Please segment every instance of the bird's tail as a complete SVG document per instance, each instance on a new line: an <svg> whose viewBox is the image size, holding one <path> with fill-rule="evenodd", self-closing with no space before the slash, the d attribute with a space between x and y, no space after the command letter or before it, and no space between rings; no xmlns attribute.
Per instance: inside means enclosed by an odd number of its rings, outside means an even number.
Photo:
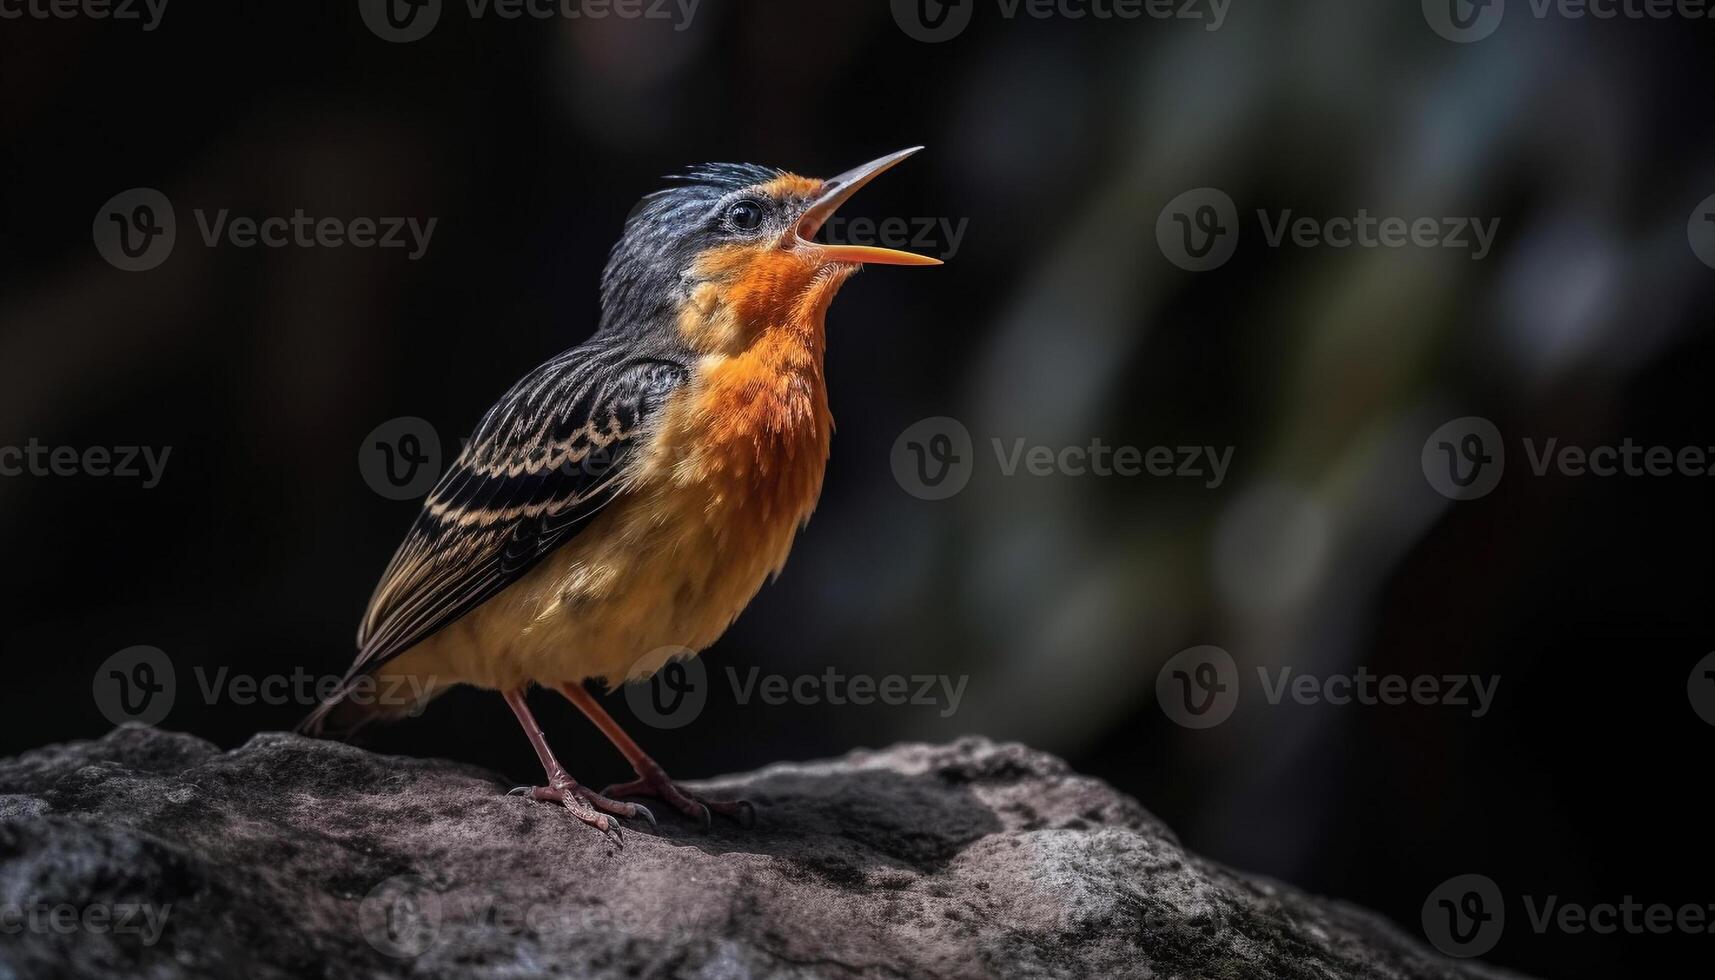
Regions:
<svg viewBox="0 0 1715 980"><path fill-rule="evenodd" d="M318 738L329 737L343 740L352 737L367 724L369 719L354 710L356 706L347 701L342 693L337 693L325 699L293 728L296 733Z"/></svg>
<svg viewBox="0 0 1715 980"><path fill-rule="evenodd" d="M294 731L309 736L348 739L372 723L393 721L418 714L443 690L437 687L412 687L411 678L394 675L378 678L372 674L345 678L337 689L295 726Z"/></svg>

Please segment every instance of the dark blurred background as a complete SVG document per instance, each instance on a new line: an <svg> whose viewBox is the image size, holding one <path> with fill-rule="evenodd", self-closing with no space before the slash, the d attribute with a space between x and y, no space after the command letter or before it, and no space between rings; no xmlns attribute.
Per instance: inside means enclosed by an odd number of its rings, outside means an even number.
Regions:
<svg viewBox="0 0 1715 980"><path fill-rule="evenodd" d="M366 27L355 2L210 4L176 0L155 27L89 18L0 20L0 445L172 447L158 487L116 477L0 477L4 753L111 728L91 693L98 664L140 643L170 655L179 691L166 725L230 746L297 721L304 704L241 705L199 694L198 675L342 672L365 599L417 506L373 491L358 467L368 433L400 416L426 419L450 451L514 378L593 329L599 269L631 206L666 174L706 160L749 160L823 176L916 142L929 149L863 192L846 213L968 223L944 269L871 269L846 286L831 315L828 371L838 430L821 505L786 569L704 659L712 672L968 675L957 712L937 706L742 705L722 682L693 726L636 732L671 772L688 778L887 743L972 733L1031 742L1134 794L1208 856L1378 909L1417 935L1425 896L1453 874L1488 874L1509 895L1708 906L1714 899L1704 756L1715 737L1688 699L1687 676L1714 644L1711 479L1532 475L1518 440L1709 447L1714 275L1688 244L1688 220L1715 188L1713 21L1538 18L1517 2L1493 37L1465 45L1440 38L1414 2L1234 2L1223 21L1005 16L1000 3L965 0L970 26L942 44L917 41L885 2L701 2L690 20L472 17L455 2L421 41L391 44ZM1305 672L1498 677L1496 706L1482 719L1454 706L1269 706L1249 688L1230 722L1205 731L1177 726L1157 703L1157 671L1179 650L1220 645L1253 680L1258 664ZM1660 976L1709 953L1710 936L1535 933L1516 900L1491 961L1552 977ZM1254 211L1349 215L1498 218L1494 250L1267 248ZM368 742L380 750L466 759L532 781L537 764L498 696L461 691ZM437 218L419 261L396 249L204 247L192 213ZM1227 480L1003 475L989 446L994 438L1049 445L1234 446ZM1432 489L1418 461L1431 431L1467 414L1491 419L1507 441L1507 474L1490 496L1456 503ZM1177 194L1205 186L1232 196L1244 226L1233 259L1213 272L1182 272L1156 246L1156 218ZM176 207L177 245L158 269L120 272L96 252L91 221L114 194L155 187ZM958 418L977 442L971 484L946 501L908 494L889 465L900 433L928 415ZM587 783L626 777L623 763L567 704L535 699L559 755Z"/></svg>

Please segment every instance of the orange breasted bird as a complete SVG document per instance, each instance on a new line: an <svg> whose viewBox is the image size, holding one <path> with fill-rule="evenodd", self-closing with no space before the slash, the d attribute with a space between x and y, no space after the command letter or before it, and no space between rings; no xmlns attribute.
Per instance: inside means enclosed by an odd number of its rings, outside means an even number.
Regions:
<svg viewBox="0 0 1715 980"><path fill-rule="evenodd" d="M825 318L837 289L864 264L937 265L933 258L883 248L818 242L813 238L836 209L870 180L921 149L912 147L822 181L754 165L719 164L692 169L677 185L647 196L631 215L601 277L601 321L592 338L533 369L494 405L432 493L382 577L358 632L359 653L339 689L300 726L318 734L327 723L345 730L410 708L351 697L355 683L439 693L460 682L501 692L546 770L546 785L514 791L562 805L581 821L618 838L620 817L654 819L647 807L620 797L654 796L706 824L712 811L749 822L748 803L705 800L680 788L607 714L584 683L645 680L673 658L703 651L725 631L770 576L778 574L820 494L833 426L824 376ZM562 692L607 736L635 770L636 780L595 793L574 780L555 759L524 699L532 683Z"/></svg>

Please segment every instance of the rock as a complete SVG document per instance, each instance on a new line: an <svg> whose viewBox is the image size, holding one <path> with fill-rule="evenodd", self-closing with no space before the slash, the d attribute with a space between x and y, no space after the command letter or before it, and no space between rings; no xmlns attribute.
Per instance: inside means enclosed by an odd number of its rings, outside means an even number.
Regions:
<svg viewBox="0 0 1715 980"><path fill-rule="evenodd" d="M752 798L761 813L754 829L720 824L707 835L659 806L660 830L629 829L620 849L555 806L513 796L494 774L442 761L379 756L347 745L270 732L229 753L190 736L127 726L98 741L49 747L0 763L0 911L0 977L368 976L885 977L1442 978L1503 976L1478 965L1441 959L1372 914L1240 874L1190 854L1135 801L1037 751L970 738L947 746L905 745L812 764L784 764L700 784L715 796Z"/></svg>

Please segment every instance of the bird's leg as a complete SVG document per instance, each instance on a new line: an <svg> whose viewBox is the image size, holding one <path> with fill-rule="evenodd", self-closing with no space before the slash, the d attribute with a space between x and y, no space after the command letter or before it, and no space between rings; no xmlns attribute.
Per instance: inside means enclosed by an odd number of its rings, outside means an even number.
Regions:
<svg viewBox="0 0 1715 980"><path fill-rule="evenodd" d="M664 800L707 828L711 822L711 812L730 817L747 827L754 822L754 807L747 801L714 801L690 793L677 786L667 775L660 765L647 755L620 727L580 682L560 684L560 691L593 722L632 765L637 778L630 782L610 786L603 790L604 797L651 796Z"/></svg>
<svg viewBox="0 0 1715 980"><path fill-rule="evenodd" d="M593 792L577 783L559 763L552 753L538 724L528 708L523 689L504 692L505 700L523 727L545 771L549 785L542 787L519 787L511 792L515 795L527 795L536 801L560 803L581 821L606 834L611 833L618 844L624 842L616 817L642 817L652 824L656 821L651 812L639 804L619 802Z"/></svg>

